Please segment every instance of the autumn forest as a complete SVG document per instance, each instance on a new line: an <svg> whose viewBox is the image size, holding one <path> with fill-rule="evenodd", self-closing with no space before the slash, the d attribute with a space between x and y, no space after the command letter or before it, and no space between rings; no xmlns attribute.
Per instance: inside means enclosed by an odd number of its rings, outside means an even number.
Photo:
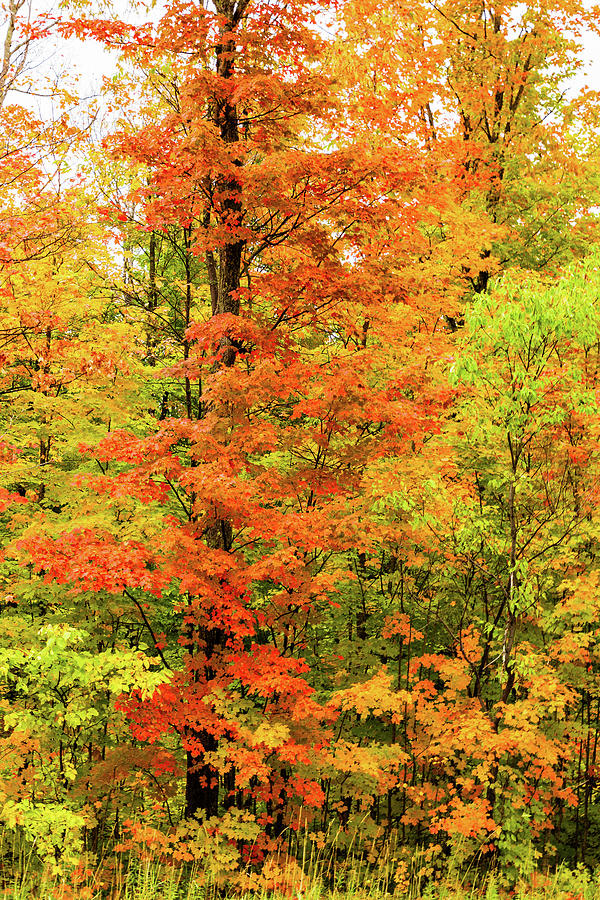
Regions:
<svg viewBox="0 0 600 900"><path fill-rule="evenodd" d="M500 891L550 871L593 872L600 858L600 93L584 85L582 37L600 32L599 14L578 0L174 0L126 9L104 0L67 1L42 14L22 0L5 0L0 52L0 827L0 888L22 863L64 880L64 897L108 897L117 868L152 858L215 891L286 891L316 859L324 891L384 872L388 894L419 896L451 870L470 882L493 877ZM105 48L115 63L98 97L86 97L67 71L53 80L35 63L58 40Z"/></svg>

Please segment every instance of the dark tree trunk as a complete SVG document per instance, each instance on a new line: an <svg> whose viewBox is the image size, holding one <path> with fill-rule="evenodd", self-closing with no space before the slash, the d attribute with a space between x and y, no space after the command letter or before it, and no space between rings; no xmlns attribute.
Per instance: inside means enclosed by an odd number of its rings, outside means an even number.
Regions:
<svg viewBox="0 0 600 900"><path fill-rule="evenodd" d="M207 251L206 258L211 297L212 314L239 314L239 298L237 294L240 284L245 240L236 239L236 230L241 225L244 213L241 180L235 171L243 166L241 155L232 161L233 172L227 172L217 178L211 208L204 215L204 225L208 228L212 214L232 231L232 240L218 250L218 268L214 251ZM219 807L219 779L217 769L188 753L187 758L185 816L190 819L201 813L205 817L217 815ZM218 14L224 17L221 33L222 39L216 48L216 69L219 76L225 80L233 78L237 50L235 41L232 37L251 0L215 0L215 7ZM238 111L236 105L231 102L225 89L222 98L210 106L209 111L223 143L231 145L239 141ZM227 636L221 629L208 628L201 637L199 652L205 654L205 678L209 681L214 675L211 657L225 647ZM209 546L229 550L231 546L232 531L230 522L219 520L203 535ZM220 364L227 367L234 366L237 351L228 337L221 341L222 353ZM208 753L217 750L218 743L213 734L197 730L194 735ZM229 771L225 779L224 805L231 805L236 773Z"/></svg>
<svg viewBox="0 0 600 900"><path fill-rule="evenodd" d="M194 818L200 810L207 817L216 816L218 812L219 791L218 786L218 774L212 766L203 762L203 758L195 758L191 752L187 750L185 809L185 819ZM217 749L217 742L213 736L203 732L201 736L206 753Z"/></svg>

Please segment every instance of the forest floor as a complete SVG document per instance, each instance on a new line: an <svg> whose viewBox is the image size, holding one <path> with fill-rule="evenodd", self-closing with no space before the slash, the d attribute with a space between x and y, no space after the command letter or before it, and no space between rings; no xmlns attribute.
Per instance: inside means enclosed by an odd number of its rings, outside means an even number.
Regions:
<svg viewBox="0 0 600 900"><path fill-rule="evenodd" d="M37 872L22 872L11 880L5 876L4 886L0 890L0 900L598 900L600 896L600 871L593 873L580 868L574 871L564 868L553 874L545 876L535 876L510 889L503 886L500 878L490 877L484 883L472 885L453 878L446 881L429 881L425 884L416 883L400 886L386 892L357 884L350 889L327 891L319 883L307 883L279 892L265 890L245 893L231 893L227 889L208 887L198 878L188 878L185 882L176 874L153 866L130 873L110 883L99 884L92 872L79 884L68 883L59 877Z"/></svg>

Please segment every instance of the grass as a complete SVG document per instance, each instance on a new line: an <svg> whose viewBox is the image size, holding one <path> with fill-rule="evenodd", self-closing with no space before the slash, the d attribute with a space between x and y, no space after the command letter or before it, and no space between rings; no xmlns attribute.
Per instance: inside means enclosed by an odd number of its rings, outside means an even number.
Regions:
<svg viewBox="0 0 600 900"><path fill-rule="evenodd" d="M259 871L252 869L227 873L227 859L219 856L216 848L202 860L172 864L148 845L137 845L137 854L115 854L93 864L83 859L68 876L61 874L55 865L42 866L36 853L15 844L14 832L0 833L0 900L598 900L600 896L600 868L594 873L583 867L572 870L563 865L551 873L537 873L508 889L502 871L482 872L476 868L460 866L460 860L465 858L464 848L457 846L455 858L447 859L435 848L421 848L411 852L407 846L390 841L371 845L370 853L356 845L353 838L345 846L338 842L345 836L335 835L329 843L305 829L294 834L296 841L293 854L282 852L268 856ZM532 859L525 864L534 869Z"/></svg>
<svg viewBox="0 0 600 900"><path fill-rule="evenodd" d="M460 900L557 900L596 900L600 895L600 872L593 874L581 868L574 871L563 868L548 876L539 875L509 891L500 886L501 879L493 875L472 886L459 878L426 881L415 878L408 884L382 889L383 880L378 884L375 877L361 881L360 876L345 880L343 887L324 888L321 880L303 875L296 865L291 873L288 883L280 890L266 889L234 893L225 887L217 888L214 883L207 883L202 872L194 869L176 869L151 859L137 862L125 870L118 867L110 871L105 868L81 873L79 879L67 881L47 870L41 871L26 868L6 879L0 893L1 900L235 900L348 900Z"/></svg>

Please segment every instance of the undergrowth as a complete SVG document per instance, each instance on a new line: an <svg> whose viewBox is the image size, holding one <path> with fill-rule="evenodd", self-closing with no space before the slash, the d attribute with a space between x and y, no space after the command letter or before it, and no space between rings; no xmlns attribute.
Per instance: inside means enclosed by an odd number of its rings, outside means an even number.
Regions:
<svg viewBox="0 0 600 900"><path fill-rule="evenodd" d="M369 883L361 883L360 877L345 880L344 886L326 888L321 880L314 875L297 878L297 868L285 889L233 892L225 885L218 886L206 880L203 872L194 867L177 869L154 860L131 861L128 867L101 867L96 870L85 869L68 878L54 874L49 869L25 868L18 872L4 873L4 884L0 892L0 900L119 900L401 900L519 900L596 900L600 895L600 872L594 874L583 868L574 869L560 868L554 873L534 876L509 890L503 884L501 873L492 873L471 882L463 878L442 878L431 880L415 877L408 883L383 886L387 878L378 883L374 876Z"/></svg>
<svg viewBox="0 0 600 900"><path fill-rule="evenodd" d="M305 828L291 832L287 850L268 855L261 865L235 871L228 870L226 858L215 854L193 859L191 854L167 857L150 843L136 845L135 850L99 858L92 853L65 867L58 858L41 861L34 845L19 843L15 831L0 831L0 900L598 900L600 896L600 872L581 866L573 869L561 864L555 871L535 871L536 857L532 850L529 859L532 866L516 880L504 868L466 864L465 848L459 840L450 859L432 847L412 848L392 840L369 848L352 840L342 848L338 835L326 844Z"/></svg>

